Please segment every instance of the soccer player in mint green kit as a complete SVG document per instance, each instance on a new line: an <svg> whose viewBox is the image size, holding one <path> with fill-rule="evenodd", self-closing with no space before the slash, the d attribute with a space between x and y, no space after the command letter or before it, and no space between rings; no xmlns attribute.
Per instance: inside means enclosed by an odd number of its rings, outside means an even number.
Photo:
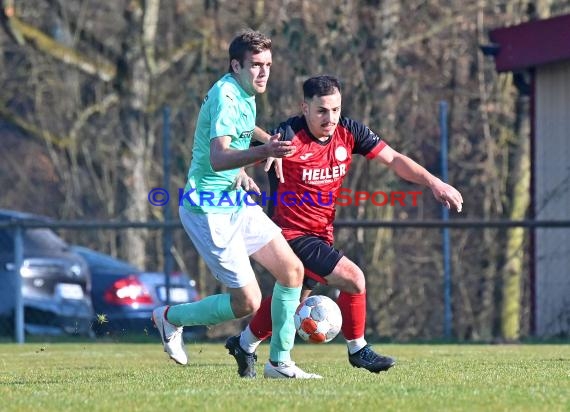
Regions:
<svg viewBox="0 0 570 412"><path fill-rule="evenodd" d="M259 32L248 30L235 37L229 48L229 72L214 84L203 101L199 114L194 139L193 154L182 204L179 209L181 222L194 245L216 278L227 287L228 293L213 295L196 302L156 308L153 312L153 320L160 333L165 350L176 363L185 365L188 361L182 337L183 326L212 325L249 315L258 310L261 300L261 292L250 262L250 257L266 268L276 279L271 307L273 335L271 339L269 359L264 368L265 378L295 378L299 379L322 378L318 375L304 372L291 360L290 353L294 343L295 333L293 314L299 302L303 276L303 266L282 235L280 230L254 202L245 200L242 188L249 189L251 183L240 179L241 167L269 158L280 158L294 154L296 148L289 142L280 142L278 134L270 138L255 125L256 112L255 95L265 91L272 61L271 40ZM255 355L244 356L238 340L230 338L225 344L232 355L238 359L238 370L252 367L255 363ZM251 137L265 144L250 148Z"/></svg>

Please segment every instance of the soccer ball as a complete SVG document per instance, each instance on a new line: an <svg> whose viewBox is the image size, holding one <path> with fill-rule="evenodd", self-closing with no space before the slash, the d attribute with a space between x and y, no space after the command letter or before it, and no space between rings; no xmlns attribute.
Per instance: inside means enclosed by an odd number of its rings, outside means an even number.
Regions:
<svg viewBox="0 0 570 412"><path fill-rule="evenodd" d="M310 343L325 343L330 341L336 337L340 330L342 325L342 316L338 305L331 299L326 296L320 295L314 295L304 300L297 308L294 317L295 327L299 336L306 341Z"/></svg>

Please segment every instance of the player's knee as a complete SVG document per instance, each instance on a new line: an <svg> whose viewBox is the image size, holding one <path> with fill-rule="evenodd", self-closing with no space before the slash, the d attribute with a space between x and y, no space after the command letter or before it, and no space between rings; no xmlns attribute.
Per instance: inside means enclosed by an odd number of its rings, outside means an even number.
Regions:
<svg viewBox="0 0 570 412"><path fill-rule="evenodd" d="M292 255L291 259L288 260L286 265L284 265L278 269L274 275L279 283L284 286L289 287L298 287L302 286L302 284L304 273L304 268L302 262L294 255Z"/></svg>
<svg viewBox="0 0 570 412"><path fill-rule="evenodd" d="M290 281L292 282L293 286L298 287L302 285L304 274L304 267L302 263L299 259L296 259L293 263L292 261L291 267L289 271L290 275Z"/></svg>
<svg viewBox="0 0 570 412"><path fill-rule="evenodd" d="M304 277L304 267L301 261L299 260L296 261L294 268L295 278L299 284L300 285L301 285Z"/></svg>
<svg viewBox="0 0 570 412"><path fill-rule="evenodd" d="M245 301L247 302L242 302L242 304L234 308L234 313L237 319L238 318L244 317L250 315L259 309L259 303L258 303L251 301Z"/></svg>
<svg viewBox="0 0 570 412"><path fill-rule="evenodd" d="M361 281L357 281L353 283L353 290L355 290L351 293L357 294L361 294L365 292L366 291L365 282L363 278Z"/></svg>
<svg viewBox="0 0 570 412"><path fill-rule="evenodd" d="M261 300L261 295L251 295L249 296L245 296L238 300L232 303L232 308L236 317L239 318L247 316L255 312L259 309Z"/></svg>
<svg viewBox="0 0 570 412"><path fill-rule="evenodd" d="M366 290L366 285L365 278L363 272L359 269L358 269L355 274L353 278L353 284L355 289L354 293L359 294L364 293Z"/></svg>
<svg viewBox="0 0 570 412"><path fill-rule="evenodd" d="M361 294L366 291L366 287L365 278L363 272L359 269L357 269L344 278L345 284L343 290L346 292L353 294Z"/></svg>
<svg viewBox="0 0 570 412"><path fill-rule="evenodd" d="M251 314L255 312L259 309L261 299L251 299L245 302L244 310L247 314L247 315Z"/></svg>

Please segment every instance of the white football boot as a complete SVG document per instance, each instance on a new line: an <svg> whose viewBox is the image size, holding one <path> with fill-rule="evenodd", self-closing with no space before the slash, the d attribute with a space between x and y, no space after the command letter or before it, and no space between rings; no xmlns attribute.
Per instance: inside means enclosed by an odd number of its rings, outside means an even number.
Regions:
<svg viewBox="0 0 570 412"><path fill-rule="evenodd" d="M264 378L287 379L322 379L321 375L305 372L294 364L296 363L292 361L286 362L278 362L278 366L274 366L269 360L265 365L264 370Z"/></svg>
<svg viewBox="0 0 570 412"><path fill-rule="evenodd" d="M165 352L177 363L181 365L186 365L188 362L188 358L186 353L182 336L183 327L177 327L166 320L165 315L168 306L162 306L153 310L152 319L160 334L164 347Z"/></svg>

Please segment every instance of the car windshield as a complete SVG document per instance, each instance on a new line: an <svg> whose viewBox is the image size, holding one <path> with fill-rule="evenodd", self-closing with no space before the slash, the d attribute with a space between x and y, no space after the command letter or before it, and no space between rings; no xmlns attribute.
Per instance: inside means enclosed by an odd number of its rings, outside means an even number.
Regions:
<svg viewBox="0 0 570 412"><path fill-rule="evenodd" d="M32 229L27 229L24 233L24 248L31 250L53 250L60 251L68 248L67 244L50 229L42 228L34 228Z"/></svg>

